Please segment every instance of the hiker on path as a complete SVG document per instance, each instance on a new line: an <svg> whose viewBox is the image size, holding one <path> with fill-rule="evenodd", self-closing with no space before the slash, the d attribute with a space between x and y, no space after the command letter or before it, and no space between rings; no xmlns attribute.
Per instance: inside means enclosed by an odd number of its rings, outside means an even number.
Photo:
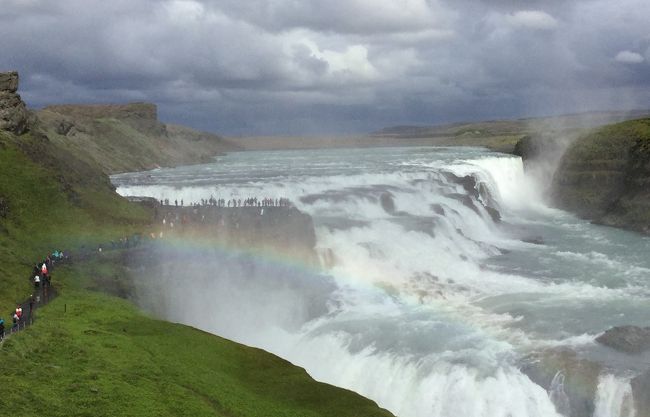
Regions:
<svg viewBox="0 0 650 417"><path fill-rule="evenodd" d="M4 319L0 318L0 341L3 340L5 334L5 330Z"/></svg>
<svg viewBox="0 0 650 417"><path fill-rule="evenodd" d="M33 324L34 318L34 310L35 300L33 295L34 294L30 295L29 306L30 307L29 314L29 320L30 324Z"/></svg>
<svg viewBox="0 0 650 417"><path fill-rule="evenodd" d="M34 286L37 291L40 286L40 281L41 283L40 276L37 274L36 274L33 279L34 283Z"/></svg>
<svg viewBox="0 0 650 417"><path fill-rule="evenodd" d="M13 323L12 328L12 332L17 331L18 327L19 318L18 316L14 311L12 318Z"/></svg>
<svg viewBox="0 0 650 417"><path fill-rule="evenodd" d="M15 313L18 317L19 321L22 317L22 308L20 304L16 307Z"/></svg>

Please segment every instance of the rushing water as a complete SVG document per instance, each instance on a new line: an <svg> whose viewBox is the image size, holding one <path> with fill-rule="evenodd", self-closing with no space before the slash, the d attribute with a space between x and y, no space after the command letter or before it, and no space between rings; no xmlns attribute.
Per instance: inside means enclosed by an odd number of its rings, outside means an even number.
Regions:
<svg viewBox="0 0 650 417"><path fill-rule="evenodd" d="M191 265L184 265L165 278L168 290L157 290L155 297L164 297L164 314L169 320L181 321L242 342L265 348L303 367L316 379L358 391L400 416L552 416L568 413L563 374L556 375L550 387L542 388L520 370L522 357L563 345L604 366L594 398L594 417L634 416L629 379L648 364L611 355L593 341L597 335L613 325L646 325L650 312L650 240L632 233L593 225L546 205L536 182L525 176L521 159L476 148L376 148L232 153L209 164L113 176L120 194L184 200L185 204L209 198L286 197L315 220L318 252L323 255L324 272L250 257L246 260L218 252L210 259L187 258L187 264L218 262L214 275L194 286L177 280ZM456 179L468 175L476 179L476 192ZM503 221L495 221L485 205L498 210Z"/></svg>

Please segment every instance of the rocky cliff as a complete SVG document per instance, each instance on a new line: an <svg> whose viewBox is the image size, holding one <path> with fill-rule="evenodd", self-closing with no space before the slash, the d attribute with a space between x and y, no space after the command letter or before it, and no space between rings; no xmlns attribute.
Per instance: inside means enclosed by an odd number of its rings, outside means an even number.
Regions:
<svg viewBox="0 0 650 417"><path fill-rule="evenodd" d="M31 115L21 98L17 93L19 82L19 76L17 72L8 72L4 73L0 73L0 130L5 130L17 134L23 134L28 130L31 120Z"/></svg>
<svg viewBox="0 0 650 417"><path fill-rule="evenodd" d="M641 119L607 126L596 130L579 138L567 149L554 176L552 192L555 202L561 207L597 223L650 233L650 119Z"/></svg>
<svg viewBox="0 0 650 417"><path fill-rule="evenodd" d="M526 136L517 143L514 153L522 157L528 171L538 175L542 179L551 178L548 192L555 205L596 223L637 231L650 234L650 117L605 126L590 130L571 136L561 136L546 135Z"/></svg>

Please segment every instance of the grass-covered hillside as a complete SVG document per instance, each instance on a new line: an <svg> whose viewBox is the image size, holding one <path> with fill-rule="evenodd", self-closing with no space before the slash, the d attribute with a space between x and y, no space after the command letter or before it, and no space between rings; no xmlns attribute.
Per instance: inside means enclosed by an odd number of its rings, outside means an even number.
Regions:
<svg viewBox="0 0 650 417"><path fill-rule="evenodd" d="M152 319L143 315L128 302L83 289L122 278L117 254L106 253L103 258L60 268L57 273L62 295L37 312L36 324L6 341L0 348L0 360L3 365L0 374L0 385L4 387L0 400L0 414L25 417L58 416L245 416L265 417L368 416L387 417L392 415L356 393L313 381L304 370L262 350L247 347L189 327Z"/></svg>
<svg viewBox="0 0 650 417"><path fill-rule="evenodd" d="M28 296L31 286L28 279L33 264L55 249L87 247L132 233L150 222L152 214L141 207L130 204L115 193L108 179L98 168L88 164L52 143L46 136L34 133L17 136L0 131L0 261L0 317L6 316L11 307Z"/></svg>
<svg viewBox="0 0 650 417"><path fill-rule="evenodd" d="M560 206L599 223L650 233L650 119L642 119L605 126L581 137L568 148L554 177L554 198Z"/></svg>
<svg viewBox="0 0 650 417"><path fill-rule="evenodd" d="M101 167L103 171L110 174L120 172L152 169L161 166L170 166L206 162L221 153L238 149L238 147L216 135L197 131L186 127L164 124L158 121L156 105L147 103L136 103L124 105L65 105L48 107L38 112L39 128L43 129L52 141L89 163Z"/></svg>

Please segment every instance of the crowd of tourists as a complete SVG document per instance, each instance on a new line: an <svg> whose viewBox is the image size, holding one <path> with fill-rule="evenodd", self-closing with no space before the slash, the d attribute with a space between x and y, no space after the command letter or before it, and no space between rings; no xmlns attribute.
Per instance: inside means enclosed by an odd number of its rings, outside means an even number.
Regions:
<svg viewBox="0 0 650 417"><path fill-rule="evenodd" d="M225 208L246 207L290 207L291 205L290 200L285 198L262 198L252 197L241 199L242 198L235 199L237 198L227 199L211 197L207 199L201 199L200 202L191 203L189 207L198 207L209 206ZM177 207L184 207L184 200L175 199L172 204ZM172 205L169 199L163 199L159 201L161 205L166 206Z"/></svg>
<svg viewBox="0 0 650 417"><path fill-rule="evenodd" d="M12 332L18 331L20 326L33 323L35 306L45 302L49 299L51 290L52 274L55 264L63 262L70 258L68 253L56 250L44 259L34 265L30 278L34 288L33 292L25 303L21 303L17 304L16 309L10 312L11 322L11 327L5 322L4 318L0 317L0 341L4 338L7 331Z"/></svg>

